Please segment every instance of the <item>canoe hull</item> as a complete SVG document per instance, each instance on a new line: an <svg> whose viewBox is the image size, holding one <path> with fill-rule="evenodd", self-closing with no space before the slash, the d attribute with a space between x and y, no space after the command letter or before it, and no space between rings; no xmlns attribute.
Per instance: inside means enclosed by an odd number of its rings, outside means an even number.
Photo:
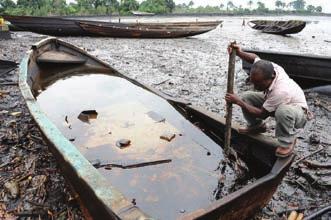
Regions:
<svg viewBox="0 0 331 220"><path fill-rule="evenodd" d="M257 54L260 58L274 62L283 67L287 74L297 82L301 87L306 88L315 87L315 86L331 84L331 57L327 57L310 55L304 55L292 53L285 53L269 51L251 50L245 50L245 51ZM252 65L244 61L242 65L244 69L248 74Z"/></svg>
<svg viewBox="0 0 331 220"><path fill-rule="evenodd" d="M215 29L218 25L206 26L187 26L189 27L181 26L163 26L159 27L155 26L127 27L123 27L115 25L96 25L91 23L83 22L79 22L79 26L87 32L101 36L108 37L131 38L174 38L187 37L202 34Z"/></svg>
<svg viewBox="0 0 331 220"><path fill-rule="evenodd" d="M29 110L62 168L65 176L80 196L84 205L95 219L145 219L149 217L115 188L86 160L72 143L68 140L62 134L40 109L33 94L39 89L41 76L40 74L44 74L53 79L68 76L69 70L91 70L91 72L112 72L138 86L161 97L174 107L188 120L192 123L199 123L207 135L217 143L221 144L224 138L225 124L224 118L210 112L194 107L187 103L169 97L160 92L140 83L121 74L105 63L88 54L84 51L69 44L54 38L48 38L33 46L20 65L20 72L19 85ZM232 142L235 149L242 158L246 160L249 168L256 171L257 180L232 193L225 197L184 216L183 219L244 219L251 216L268 202L291 164L293 157L282 159L277 159L274 154L276 144L273 139L267 138L263 135L255 136L242 135L238 133L238 125L234 125L232 132ZM63 65L58 65L63 69L49 69L50 72L41 73L37 61L40 55L55 48L83 58L85 63L75 63ZM62 62L58 58L56 62Z"/></svg>
<svg viewBox="0 0 331 220"><path fill-rule="evenodd" d="M298 33L304 29L306 25L306 22L302 21L293 20L285 21L281 21L261 20L254 20L247 23L250 24L254 24L249 26L251 26L251 28L262 31L264 33L274 34L278 35L282 35L293 34Z"/></svg>
<svg viewBox="0 0 331 220"><path fill-rule="evenodd" d="M76 20L64 19L56 17L45 17L23 16L15 16L3 15L3 17L14 25L16 29L28 31L36 33L41 34L56 36L88 36L89 34L87 33L76 24Z"/></svg>

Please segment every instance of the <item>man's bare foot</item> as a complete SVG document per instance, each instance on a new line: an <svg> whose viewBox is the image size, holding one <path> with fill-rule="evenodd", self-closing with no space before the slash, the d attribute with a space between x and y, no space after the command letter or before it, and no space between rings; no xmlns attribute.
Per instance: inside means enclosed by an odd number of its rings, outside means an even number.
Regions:
<svg viewBox="0 0 331 220"><path fill-rule="evenodd" d="M265 123L261 123L261 124L254 126L243 128L239 128L238 131L239 133L246 134L255 134L262 133L266 132L267 128Z"/></svg>
<svg viewBox="0 0 331 220"><path fill-rule="evenodd" d="M293 142L293 143L286 147L284 146L278 146L276 149L275 155L278 157L283 158L290 156L293 153L296 142L296 138Z"/></svg>

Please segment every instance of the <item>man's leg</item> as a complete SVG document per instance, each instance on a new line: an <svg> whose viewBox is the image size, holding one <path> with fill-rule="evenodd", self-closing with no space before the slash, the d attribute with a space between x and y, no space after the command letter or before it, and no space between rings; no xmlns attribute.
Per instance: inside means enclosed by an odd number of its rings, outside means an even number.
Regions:
<svg viewBox="0 0 331 220"><path fill-rule="evenodd" d="M242 100L247 103L251 105L259 108L262 107L263 104L265 100L264 98L264 94L262 92L258 92L248 91L249 92L245 92L242 96ZM258 118L254 117L247 112L243 110L243 114L247 122L248 126L249 127L253 127L258 126L262 124L263 120Z"/></svg>
<svg viewBox="0 0 331 220"><path fill-rule="evenodd" d="M303 109L301 107L297 106L282 104L277 109L275 113L276 127L276 134L275 132L276 137L282 146L287 146L293 143L295 136L298 132L296 129L303 128L306 122L306 116Z"/></svg>
<svg viewBox="0 0 331 220"><path fill-rule="evenodd" d="M296 135L299 129L304 127L306 123L306 116L303 109L301 107L297 106L282 104L277 109L275 113L276 127L275 135L279 142L281 146L276 149L276 154L281 155L288 156L293 150L295 143Z"/></svg>

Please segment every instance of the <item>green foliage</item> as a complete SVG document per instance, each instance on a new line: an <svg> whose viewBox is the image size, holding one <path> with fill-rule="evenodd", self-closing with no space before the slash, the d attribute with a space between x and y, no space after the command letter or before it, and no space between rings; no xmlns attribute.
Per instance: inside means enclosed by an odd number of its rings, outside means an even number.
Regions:
<svg viewBox="0 0 331 220"><path fill-rule="evenodd" d="M172 0L165 0L166 7L169 13L170 13L174 10L175 6L176 6L174 1ZM191 2L193 7L193 2L192 1L188 4L190 5Z"/></svg>
<svg viewBox="0 0 331 220"><path fill-rule="evenodd" d="M303 0L296 0L291 2L290 1L290 6L292 6L295 10L299 11L302 10L300 11L304 10L306 2Z"/></svg>
<svg viewBox="0 0 331 220"><path fill-rule="evenodd" d="M170 11L169 10L168 8L167 10L166 3L164 0L146 0L142 2L139 7L139 11L150 12L158 14L164 14Z"/></svg>
<svg viewBox="0 0 331 220"><path fill-rule="evenodd" d="M131 12L129 11L134 11L138 9L139 7L139 3L135 0L122 0L120 7L120 10L121 14L128 14Z"/></svg>
<svg viewBox="0 0 331 220"><path fill-rule="evenodd" d="M261 2L257 2L258 8L256 9L258 13L259 12L268 12L269 10L269 9L265 7L265 4Z"/></svg>
<svg viewBox="0 0 331 220"><path fill-rule="evenodd" d="M253 6L253 1L251 0L247 2L248 5L251 10L252 4Z"/></svg>
<svg viewBox="0 0 331 220"><path fill-rule="evenodd" d="M317 6L315 9L316 12L321 13L322 11L322 7L321 6Z"/></svg>
<svg viewBox="0 0 331 220"><path fill-rule="evenodd" d="M311 12L315 12L316 9L315 8L313 5L308 5L307 7L307 11Z"/></svg>
<svg viewBox="0 0 331 220"><path fill-rule="evenodd" d="M221 0L219 6L194 7L194 3L192 0L186 4L184 3L175 5L174 0L144 0L139 4L138 0L77 0L68 4L66 0L0 0L0 13L3 13L15 15L31 15L38 16L61 15L101 15L110 14L114 12L123 15L130 14L130 11L138 10L158 14L173 13L226 13L239 14L250 14L254 13L258 14L265 13L274 13L287 12L283 10L286 5L284 1L278 0L274 3L278 10L274 11L269 11L262 2L257 2L258 8L252 10L253 0L247 1L247 8L245 8L241 5L237 6L230 0L229 1ZM288 4L300 13L322 13L322 7L318 6L308 5L305 10L305 0L295 0Z"/></svg>

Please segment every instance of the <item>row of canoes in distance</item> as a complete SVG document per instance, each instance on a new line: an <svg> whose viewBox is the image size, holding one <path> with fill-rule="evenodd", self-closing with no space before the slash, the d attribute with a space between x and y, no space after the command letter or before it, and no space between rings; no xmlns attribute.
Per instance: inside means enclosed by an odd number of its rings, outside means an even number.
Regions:
<svg viewBox="0 0 331 220"><path fill-rule="evenodd" d="M92 21L79 19L75 19L55 17L44 17L22 16L17 16L3 15L4 18L12 23L11 30L23 30L43 34L55 36L98 36L121 37L160 38L165 38L186 37L201 34L215 29L223 21L206 21L184 22L143 23L120 23L110 22ZM266 33L282 35L298 33L306 26L306 22L297 20L282 21L264 20L253 20L248 22L248 25L254 29L259 30Z"/></svg>
<svg viewBox="0 0 331 220"><path fill-rule="evenodd" d="M276 34L281 35L293 34L298 33L304 29L306 25L306 21L294 20L283 21L279 20L253 20L248 22L248 25L253 29L262 31L264 33Z"/></svg>
<svg viewBox="0 0 331 220"><path fill-rule="evenodd" d="M120 37L125 37L130 38L134 37L155 38L166 38L185 37L192 36L210 31L216 28L223 21L205 21L183 22L150 23L117 23L113 22L91 21L65 18L55 17L45 17L23 16L17 16L3 15L4 18L17 28L27 31L29 31L41 34L56 36L97 36Z"/></svg>

